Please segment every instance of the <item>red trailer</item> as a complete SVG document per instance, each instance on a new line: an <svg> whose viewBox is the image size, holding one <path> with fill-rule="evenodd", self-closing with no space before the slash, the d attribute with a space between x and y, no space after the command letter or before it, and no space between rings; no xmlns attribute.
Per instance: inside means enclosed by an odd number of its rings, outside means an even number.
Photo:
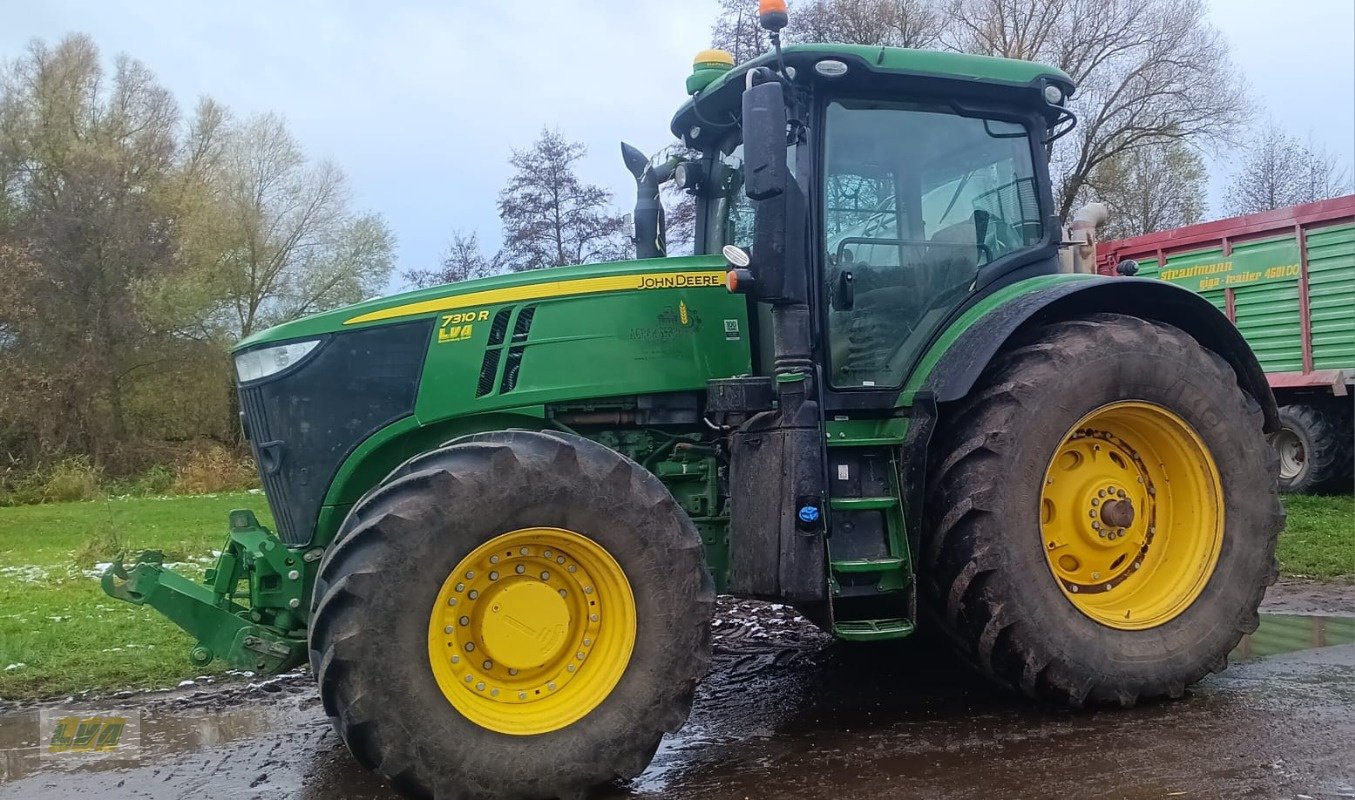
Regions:
<svg viewBox="0 0 1355 800"><path fill-rule="evenodd" d="M1281 483L1291 491L1352 488L1354 438L1352 431L1352 390L1355 386L1355 194L1323 201L1181 228L1098 245L1097 270L1103 274L1122 274L1136 263L1138 276L1161 278L1197 291L1226 313L1254 349L1281 406L1283 429L1272 438L1281 459Z"/></svg>

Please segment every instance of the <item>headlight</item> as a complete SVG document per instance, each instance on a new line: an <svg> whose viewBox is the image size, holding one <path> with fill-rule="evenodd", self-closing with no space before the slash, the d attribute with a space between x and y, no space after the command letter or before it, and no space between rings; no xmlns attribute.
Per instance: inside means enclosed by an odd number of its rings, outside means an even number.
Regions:
<svg viewBox="0 0 1355 800"><path fill-rule="evenodd" d="M307 341L296 342L248 351L235 356L235 362L238 378L241 383L257 380L279 372L303 358L319 344L320 339Z"/></svg>

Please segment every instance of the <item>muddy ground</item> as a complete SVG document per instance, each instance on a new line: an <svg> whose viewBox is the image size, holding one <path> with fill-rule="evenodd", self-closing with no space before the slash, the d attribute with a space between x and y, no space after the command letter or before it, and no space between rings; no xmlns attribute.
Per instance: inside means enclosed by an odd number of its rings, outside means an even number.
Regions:
<svg viewBox="0 0 1355 800"><path fill-rule="evenodd" d="M1037 707L987 685L916 641L869 647L835 644L784 606L722 601L717 618L713 672L701 687L688 726L664 742L650 769L632 782L603 789L598 797L762 798L978 798L1001 797L1156 798L1168 797L1355 798L1355 586L1286 581L1271 589L1262 628L1239 647L1230 669L1203 682L1181 700L1125 710L1077 713ZM263 681L187 687L168 693L99 698L0 709L0 796L19 798L390 798L391 791L352 760L324 717L308 676L299 674ZM141 746L135 761L75 764L70 756L42 756L38 745L39 713L110 707L140 712Z"/></svg>

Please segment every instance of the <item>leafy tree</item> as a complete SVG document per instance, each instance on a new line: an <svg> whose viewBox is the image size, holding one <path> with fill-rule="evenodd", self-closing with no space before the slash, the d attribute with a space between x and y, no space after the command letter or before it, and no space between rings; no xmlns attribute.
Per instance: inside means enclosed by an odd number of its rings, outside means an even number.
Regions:
<svg viewBox="0 0 1355 800"><path fill-rule="evenodd" d="M1336 156L1320 147L1304 143L1291 136L1272 121L1265 125L1253 141L1238 172L1231 179L1225 202L1229 214L1238 215L1258 212L1321 200L1341 195L1350 189L1349 173L1342 169Z"/></svg>
<svg viewBox="0 0 1355 800"><path fill-rule="evenodd" d="M119 56L110 77L104 73L96 46L88 37L73 34L52 47L38 42L5 70L0 82L0 185L4 188L3 270L7 291L0 312L0 383L7 387L5 424L25 427L48 438L25 437L30 458L54 446L103 456L127 433L126 399L130 384L140 375L173 360L165 342L148 330L135 303L137 285L174 269L173 218L162 194L176 172L178 108L172 97L138 61Z"/></svg>
<svg viewBox="0 0 1355 800"><path fill-rule="evenodd" d="M503 227L502 263L515 272L547 267L611 260L625 255L628 243L624 234L622 217L610 208L611 193L601 187L583 183L575 173L575 165L587 152L582 144L566 140L558 130L543 129L540 138L527 150L514 150L510 162L515 171L499 195L498 208Z"/></svg>
<svg viewBox="0 0 1355 800"><path fill-rule="evenodd" d="M1136 236L1197 223L1204 217L1207 174L1201 156L1184 142L1172 140L1123 152L1102 162L1087 180L1093 197L1107 204L1110 214L1101 236L1105 240Z"/></svg>
<svg viewBox="0 0 1355 800"><path fill-rule="evenodd" d="M402 276L405 281L417 287L428 287L470 280L497 274L502 271L497 256L487 258L482 249L476 232L465 233L459 230L453 232L453 237L437 268L405 271Z"/></svg>
<svg viewBox="0 0 1355 800"><path fill-rule="evenodd" d="M215 178L216 210L221 216L223 244L217 263L225 319L232 333L242 337L269 325L369 297L383 287L392 268L393 238L380 216L353 212L344 174L335 164L308 160L280 117L265 113L227 132L220 175Z"/></svg>

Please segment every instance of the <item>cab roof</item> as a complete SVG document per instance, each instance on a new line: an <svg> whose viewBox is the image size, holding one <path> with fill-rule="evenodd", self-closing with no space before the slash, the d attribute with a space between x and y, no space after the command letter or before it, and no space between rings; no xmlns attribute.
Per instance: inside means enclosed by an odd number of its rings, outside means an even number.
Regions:
<svg viewBox="0 0 1355 800"><path fill-rule="evenodd" d="M953 52L863 45L809 43L787 46L782 50L787 66L794 67L798 76L825 83L850 84L875 77L925 80L939 91L972 94L992 93L991 89L1028 90L1030 100L1038 103L1045 84L1057 84L1066 96L1071 95L1075 84L1069 75L1058 68L1035 62ZM702 119L705 108L737 108L737 95L742 91L745 75L750 69L774 63L775 55L769 52L724 73L683 104L673 119L671 129L676 136L692 145L688 132L695 126L731 127L733 120ZM831 78L820 77L812 68L815 63L828 57L848 64L847 76Z"/></svg>

